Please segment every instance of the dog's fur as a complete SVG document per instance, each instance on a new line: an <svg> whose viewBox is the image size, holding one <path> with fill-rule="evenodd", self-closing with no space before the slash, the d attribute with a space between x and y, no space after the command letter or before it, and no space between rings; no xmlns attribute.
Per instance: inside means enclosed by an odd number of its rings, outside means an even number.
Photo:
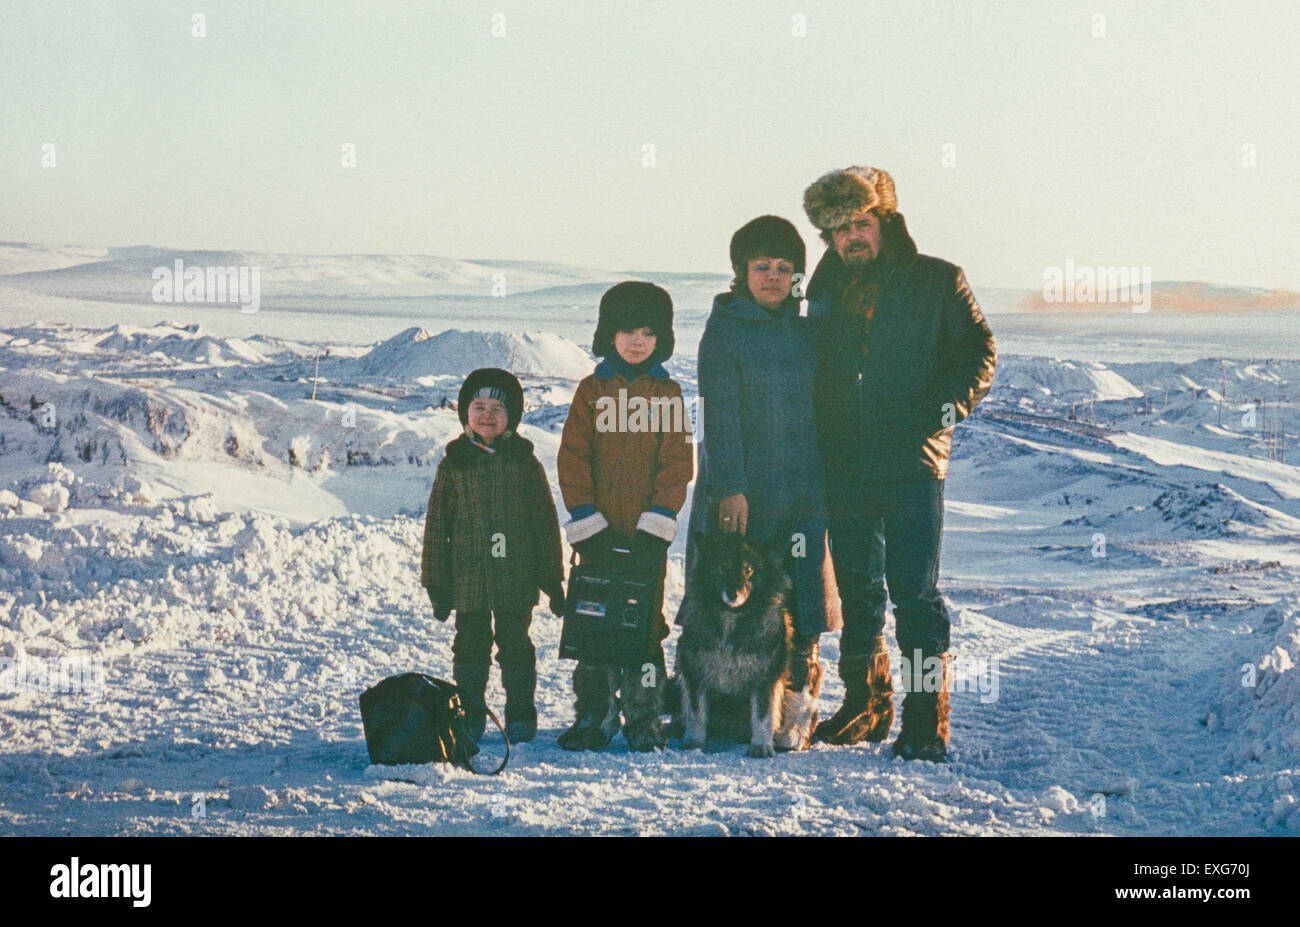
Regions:
<svg viewBox="0 0 1300 927"><path fill-rule="evenodd" d="M685 748L703 748L710 728L711 706L733 700L749 708L749 756L772 757L792 658L793 618L785 602L792 586L776 555L747 542L742 535L718 533L701 537L699 559L678 616L682 629L677 651L677 668L681 683L681 708L685 724Z"/></svg>

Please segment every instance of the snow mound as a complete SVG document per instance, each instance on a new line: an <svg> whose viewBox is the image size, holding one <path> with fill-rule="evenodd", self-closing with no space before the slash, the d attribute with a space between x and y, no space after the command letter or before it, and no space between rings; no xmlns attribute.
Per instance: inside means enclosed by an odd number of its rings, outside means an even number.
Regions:
<svg viewBox="0 0 1300 927"><path fill-rule="evenodd" d="M95 343L102 350L148 354L159 353L173 360L210 366L225 366L249 363L269 363L271 358L244 339L215 337L196 323L182 326L167 321L147 328L120 324L113 327L108 334Z"/></svg>
<svg viewBox="0 0 1300 927"><path fill-rule="evenodd" d="M1178 364L1155 362L1118 363L1110 365L1113 370L1141 388L1151 391L1168 389L1171 393L1186 390L1209 390L1215 398L1226 388L1229 402L1246 401L1259 395L1273 399L1277 391L1300 379L1300 361L1289 359L1246 360L1227 358L1207 358L1190 363Z"/></svg>
<svg viewBox="0 0 1300 927"><path fill-rule="evenodd" d="M580 379L592 372L593 360L585 350L563 336L545 332L508 333L449 330L435 335L422 328L412 327L381 343L355 362L357 372L366 375L405 379L433 375L464 376L476 368L497 367L508 369L517 375Z"/></svg>
<svg viewBox="0 0 1300 927"><path fill-rule="evenodd" d="M1049 358L1010 355L999 357L995 385L997 389L1036 392L1046 395L1080 396L1103 400L1136 398L1143 395L1142 391L1120 375L1099 362L1057 360Z"/></svg>
<svg viewBox="0 0 1300 927"><path fill-rule="evenodd" d="M1278 513L1246 498L1223 484L1216 484L1191 487L1176 487L1163 492L1151 503L1163 521L1172 525L1176 533L1202 537L1206 536L1227 537L1244 528L1266 528Z"/></svg>
<svg viewBox="0 0 1300 927"><path fill-rule="evenodd" d="M1218 699L1209 706L1201 720L1213 735L1227 737L1227 756L1238 766L1277 774L1259 779L1271 785L1256 784L1249 797L1259 802L1264 823L1300 831L1300 793L1293 775L1300 762L1300 596L1293 594L1267 606L1267 612L1250 637L1255 642L1250 660L1232 668ZM1278 794L1263 794L1266 788Z"/></svg>

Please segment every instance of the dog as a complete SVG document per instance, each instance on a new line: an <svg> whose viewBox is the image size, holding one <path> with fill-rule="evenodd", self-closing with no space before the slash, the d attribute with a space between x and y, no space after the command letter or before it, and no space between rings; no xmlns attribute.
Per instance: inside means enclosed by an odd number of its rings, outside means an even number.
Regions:
<svg viewBox="0 0 1300 927"><path fill-rule="evenodd" d="M740 534L712 533L700 537L699 556L677 617L682 630L676 651L685 749L699 749L705 745L711 726L711 712L728 704L748 713L749 757L772 757L778 749L804 749L810 740L809 717L815 718L816 694L789 692L794 619L787 604L792 585L777 553L750 542ZM802 702L811 700L811 711Z"/></svg>

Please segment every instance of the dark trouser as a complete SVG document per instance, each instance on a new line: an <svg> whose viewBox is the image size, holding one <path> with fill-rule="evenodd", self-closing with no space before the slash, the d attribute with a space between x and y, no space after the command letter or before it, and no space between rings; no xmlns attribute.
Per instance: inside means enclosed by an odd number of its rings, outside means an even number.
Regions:
<svg viewBox="0 0 1300 927"><path fill-rule="evenodd" d="M504 675L514 672L525 673L535 668L535 648L529 636L532 606L520 611L503 612L475 611L456 611L456 633L453 643L453 662L458 665L487 667L490 663L494 636L497 647L497 659Z"/></svg>
<svg viewBox="0 0 1300 927"><path fill-rule="evenodd" d="M893 600L897 639L902 655L909 657L918 649L927 656L948 651L950 619L937 586L942 530L944 481L920 480L912 482L863 485L855 497L854 511L837 513L830 525L833 561L842 603L844 625L841 642L841 657L870 654L885 622L887 597Z"/></svg>

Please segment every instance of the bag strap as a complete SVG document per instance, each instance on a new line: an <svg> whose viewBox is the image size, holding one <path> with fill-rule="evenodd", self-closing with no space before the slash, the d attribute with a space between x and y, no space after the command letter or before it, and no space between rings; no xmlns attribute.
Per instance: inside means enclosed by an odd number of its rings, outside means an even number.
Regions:
<svg viewBox="0 0 1300 927"><path fill-rule="evenodd" d="M500 764L496 769L489 773L483 772L473 767L472 759L467 758L465 762L466 767L472 772L479 775L497 775L503 770L509 761L511 749L509 739L501 722L493 711L489 708L485 708L486 713L501 731L506 747L505 755Z"/></svg>

